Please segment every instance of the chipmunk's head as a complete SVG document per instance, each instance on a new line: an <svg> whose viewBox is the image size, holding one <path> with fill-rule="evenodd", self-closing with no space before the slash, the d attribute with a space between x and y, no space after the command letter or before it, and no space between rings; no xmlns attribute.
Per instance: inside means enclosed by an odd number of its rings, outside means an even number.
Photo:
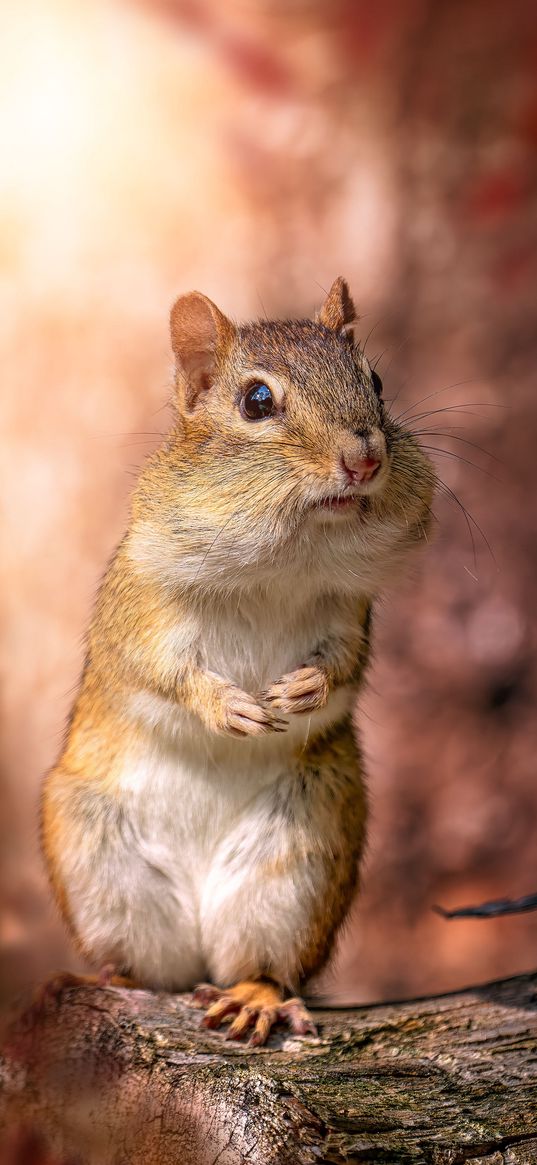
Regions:
<svg viewBox="0 0 537 1165"><path fill-rule="evenodd" d="M412 436L388 417L382 398L382 384L348 329L357 316L345 280L337 278L315 320L263 321L236 326L205 295L195 292L179 297L171 312L171 338L175 356L178 423L164 454L171 475L166 493L168 513L175 508L174 526L183 545L187 535L205 557L199 577L222 577L226 571L294 559L300 547L336 555L347 546L374 566L375 556L385 557L388 545L419 540L425 529L434 476L432 466Z"/></svg>

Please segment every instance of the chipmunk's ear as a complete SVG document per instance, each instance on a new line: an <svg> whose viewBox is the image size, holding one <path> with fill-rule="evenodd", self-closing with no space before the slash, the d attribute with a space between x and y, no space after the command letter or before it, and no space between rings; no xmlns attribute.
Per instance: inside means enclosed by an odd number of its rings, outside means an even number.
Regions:
<svg viewBox="0 0 537 1165"><path fill-rule="evenodd" d="M210 299L198 292L191 292L178 298L171 311L170 324L172 345L180 374L180 384L183 389L185 409L192 411L198 402L211 387L214 381L218 359L231 344L235 333L235 327Z"/></svg>
<svg viewBox="0 0 537 1165"><path fill-rule="evenodd" d="M339 331L356 319L356 310L346 280L340 275L334 282L316 318L317 322L333 330Z"/></svg>

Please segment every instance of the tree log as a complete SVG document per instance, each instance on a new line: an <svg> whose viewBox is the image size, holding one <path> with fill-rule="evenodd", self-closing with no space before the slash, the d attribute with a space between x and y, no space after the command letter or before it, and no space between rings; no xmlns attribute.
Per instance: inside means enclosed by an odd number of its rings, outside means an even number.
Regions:
<svg viewBox="0 0 537 1165"><path fill-rule="evenodd" d="M0 1058L0 1132L5 1136L15 1127L31 1130L47 1145L47 1160L93 1165L346 1165L359 1162L446 1165L537 1165L537 975L526 975L449 995L396 1004L316 1011L320 1037L301 1039L277 1032L265 1048L251 1049L201 1027L202 1013L189 1007L189 998L116 988L70 987L10 1024Z"/></svg>

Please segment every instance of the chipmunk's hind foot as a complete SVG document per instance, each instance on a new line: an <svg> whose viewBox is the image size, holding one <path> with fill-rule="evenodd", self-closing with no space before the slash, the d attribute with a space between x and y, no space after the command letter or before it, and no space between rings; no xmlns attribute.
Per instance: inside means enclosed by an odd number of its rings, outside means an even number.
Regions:
<svg viewBox="0 0 537 1165"><path fill-rule="evenodd" d="M32 1009L37 1012L43 1009L48 1002L58 1000L64 989L88 986L106 987L113 986L133 988L137 986L134 981L124 976L115 974L115 967L108 963L96 974L78 974L67 971L58 972L53 975L37 988L33 996Z"/></svg>
<svg viewBox="0 0 537 1165"><path fill-rule="evenodd" d="M248 1044L253 1047L265 1044L273 1027L278 1024L287 1024L294 1035L316 1035L317 1031L312 1019L301 1000L294 998L284 1001L282 989L270 979L243 980L232 987L223 990L208 984L201 984L194 990L192 1000L194 1006L208 1009L202 1025L209 1028L218 1028L223 1023L229 1024L226 1039L240 1039L253 1028Z"/></svg>

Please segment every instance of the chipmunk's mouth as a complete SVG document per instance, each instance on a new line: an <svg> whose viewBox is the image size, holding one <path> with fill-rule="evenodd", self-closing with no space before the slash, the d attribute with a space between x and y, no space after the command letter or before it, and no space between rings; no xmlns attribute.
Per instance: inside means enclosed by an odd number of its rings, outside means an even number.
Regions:
<svg viewBox="0 0 537 1165"><path fill-rule="evenodd" d="M346 513L365 514L368 507L368 497L354 494L337 494L318 499L313 504L312 508L323 513L334 513L332 514Z"/></svg>

